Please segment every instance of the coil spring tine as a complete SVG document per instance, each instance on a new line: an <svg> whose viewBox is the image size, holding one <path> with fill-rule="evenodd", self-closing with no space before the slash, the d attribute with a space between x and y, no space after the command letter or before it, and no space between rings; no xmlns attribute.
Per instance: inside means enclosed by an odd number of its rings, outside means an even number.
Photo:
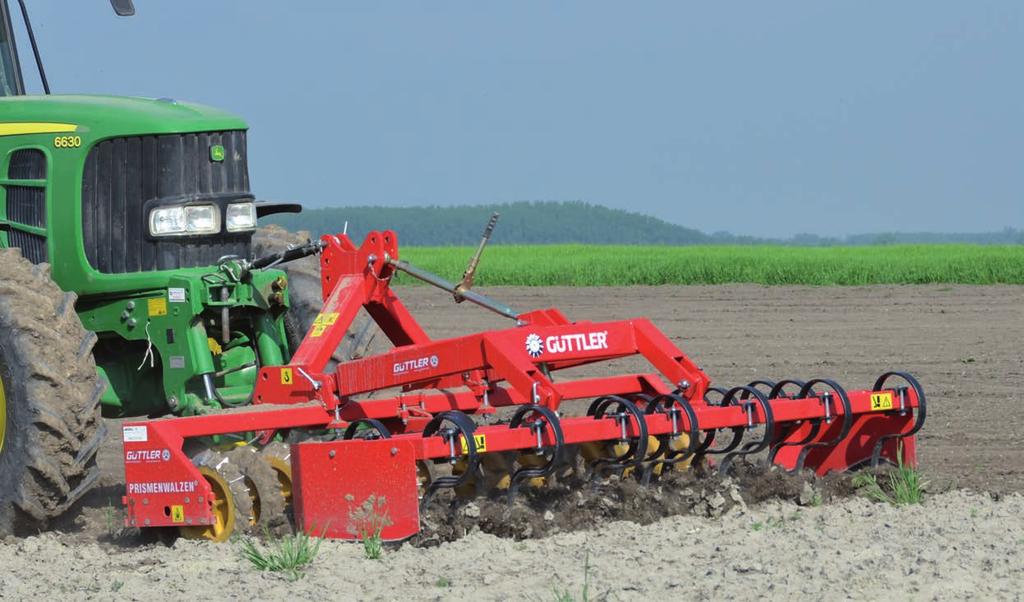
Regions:
<svg viewBox="0 0 1024 602"><path fill-rule="evenodd" d="M798 456L793 473L802 470L807 457L814 449L834 446L847 437L852 427L854 417L849 397L843 388L833 380L827 379L812 379L805 383L798 394L798 398L804 398L813 393L814 386L819 384L829 388L836 394L843 408L843 419L840 431L833 440L806 444ZM828 411L831 395L827 392L816 396L822 398L826 406L826 416L828 416Z"/></svg>
<svg viewBox="0 0 1024 602"><path fill-rule="evenodd" d="M812 419L808 421L811 425L808 435L799 441L789 442L784 441L785 437L794 430L799 427L799 422L784 433L780 433L776 443L773 443L769 451L768 462L773 465L777 454L783 447L804 445L814 440L820 431L821 423L821 419ZM785 389L788 386L795 386L799 392L805 386L806 382L798 379L784 379L773 386L768 396L769 400L778 399L791 399L792 397L786 394Z"/></svg>
<svg viewBox="0 0 1024 602"><path fill-rule="evenodd" d="M683 450L673 450L666 448L665 459L660 463L665 467L671 467L690 458L696 458L698 452L705 443L700 440L700 429L697 417L690 402L685 397L674 394L657 397L654 403L655 408L661 407L659 402L664 402L664 410L671 413L674 409L672 405L678 405L687 420L687 431L688 441L687 448Z"/></svg>
<svg viewBox="0 0 1024 602"><path fill-rule="evenodd" d="M765 420L764 425L765 431L762 437L757 441L745 443L738 451L731 452L723 458L719 467L720 473L724 474L728 472L735 458L762 451L774 441L775 425L774 414L770 403L766 395L754 387L744 386L738 386L730 390L726 398L730 403L734 400L737 394L740 394L740 401L744 401L749 404L755 403L748 400L752 396L761 407Z"/></svg>
<svg viewBox="0 0 1024 602"><path fill-rule="evenodd" d="M672 435L659 435L655 437L658 442L657 447L650 451L635 472L636 478L640 483L645 485L650 483L655 469L661 463L656 460L665 455L668 449ZM630 395L627 397L640 407L642 405L644 414L648 415L655 412L658 406L654 396L646 394L639 393Z"/></svg>
<svg viewBox="0 0 1024 602"><path fill-rule="evenodd" d="M382 438L386 439L392 436L390 431L380 420L369 418L359 419L349 424L343 434L343 440L349 440L354 439L357 434L362 433L364 434L363 438L369 438L373 439ZM372 435L366 437L364 433L369 433L371 431L376 431L376 436ZM364 425L368 428L360 431L359 427Z"/></svg>
<svg viewBox="0 0 1024 602"><path fill-rule="evenodd" d="M768 460L770 464L774 464L775 458L780 449L784 447L805 445L811 442L818 436L822 422L819 418L809 421L811 425L808 435L799 441L789 442L784 441L772 445L769 452ZM780 434L781 439L788 435L788 433ZM793 429L798 428L799 424L793 427Z"/></svg>
<svg viewBox="0 0 1024 602"><path fill-rule="evenodd" d="M791 398L785 394L785 388L791 385L796 387L798 391L804 387L805 383L804 381L796 379L784 379L784 380L777 382L771 389L768 395L768 399Z"/></svg>
<svg viewBox="0 0 1024 602"><path fill-rule="evenodd" d="M511 475L508 494L508 500L510 504L518 490L520 483L528 479L550 476L564 461L564 434L557 414L549 408L536 404L531 404L520 408L513 416L509 424L509 429L521 427L525 418L531 413L540 415L543 419L541 427L538 431L538 449L540 449L540 439L545 425L551 429L555 442L550 459L542 467L526 467L518 469ZM538 422L526 423L530 429Z"/></svg>
<svg viewBox="0 0 1024 602"><path fill-rule="evenodd" d="M613 460L607 459L600 459L594 462L593 478L613 471L622 471L630 467L639 468L640 464L646 456L648 431L643 414L633 402L621 396L611 395L596 399L587 413L597 419L605 418L606 411L615 404L615 414L625 430L625 425L631 416L636 420L638 433L636 438L629 440L629 447L623 455Z"/></svg>
<svg viewBox="0 0 1024 602"><path fill-rule="evenodd" d="M439 488L454 488L461 485L471 478L477 475L480 460L473 434L477 425L465 414L456 410L450 410L437 415L427 424L422 433L422 437L429 437L439 433L448 438L449 443L454 450L454 440L457 433L462 436L466 446L467 465L465 471L457 476L443 476L436 479L431 482L421 501L421 507L426 505ZM447 421L454 425L454 429L441 430L441 425Z"/></svg>
<svg viewBox="0 0 1024 602"><path fill-rule="evenodd" d="M885 442L889 439L896 438L897 440L914 435L923 427L926 417L926 409L927 403L925 394L922 387L916 378L907 372L899 371L890 371L882 375L875 381L872 390L877 391L883 390L884 385L889 378L894 376L902 379L913 388L918 399L918 406L914 424L908 432L881 436L876 443L871 458L871 466L877 468ZM901 407L903 402L901 398Z"/></svg>
<svg viewBox="0 0 1024 602"><path fill-rule="evenodd" d="M774 381L762 379L758 379L750 382L747 386L751 388L759 389L763 387L769 391L772 391L778 384Z"/></svg>
<svg viewBox="0 0 1024 602"><path fill-rule="evenodd" d="M742 426L730 428L733 436L728 444L720 448L709 449L711 443L717 433L718 429L709 433L707 444L702 451L702 456L728 454L737 448L741 444L746 428ZM756 389L739 386L725 391L719 403L719 407L726 407L734 403L736 393L742 391L746 391L742 399L746 399L749 395L749 391L756 391Z"/></svg>

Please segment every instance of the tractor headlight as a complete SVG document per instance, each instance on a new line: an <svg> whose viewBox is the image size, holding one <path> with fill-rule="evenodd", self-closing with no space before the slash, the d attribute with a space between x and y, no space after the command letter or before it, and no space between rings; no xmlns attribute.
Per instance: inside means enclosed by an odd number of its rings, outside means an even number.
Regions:
<svg viewBox="0 0 1024 602"><path fill-rule="evenodd" d="M226 212L226 231L233 232L247 231L255 229L257 220L256 208L254 202L245 202L228 204Z"/></svg>
<svg viewBox="0 0 1024 602"><path fill-rule="evenodd" d="M193 205L191 206L180 206L162 207L154 209L150 212L149 221L150 233L154 236L178 236L215 234L220 232L220 211L216 205Z"/></svg>

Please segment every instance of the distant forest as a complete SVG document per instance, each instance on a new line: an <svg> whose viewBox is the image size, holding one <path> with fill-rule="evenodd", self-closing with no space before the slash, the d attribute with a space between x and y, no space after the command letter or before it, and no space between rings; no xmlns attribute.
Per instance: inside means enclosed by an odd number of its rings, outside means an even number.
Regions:
<svg viewBox="0 0 1024 602"><path fill-rule="evenodd" d="M699 245L726 244L738 245L775 244L806 246L952 243L989 244L1024 244L1024 231L1012 228L986 233L934 233L892 232L851 235L839 238L802 234L784 239L761 238L721 232L709 234L642 214L580 202L518 202L514 203L468 206L378 207L362 206L307 209L301 214L277 215L267 218L267 222L279 224L291 230L307 230L313 236L343 231L347 222L349 235L359 242L369 230L389 228L397 232L401 244L421 246L475 245L490 214L497 211L501 215L492 243L497 244L554 244L558 243Z"/></svg>

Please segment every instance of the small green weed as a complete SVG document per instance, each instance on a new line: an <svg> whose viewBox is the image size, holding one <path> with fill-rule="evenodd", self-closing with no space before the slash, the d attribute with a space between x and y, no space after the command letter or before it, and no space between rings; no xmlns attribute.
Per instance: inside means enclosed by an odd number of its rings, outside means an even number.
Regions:
<svg viewBox="0 0 1024 602"><path fill-rule="evenodd" d="M772 529L784 526L787 520L786 517L770 517L763 522L759 521L755 522L751 525L752 530L757 531L761 531L767 529ZM788 520L794 520L799 517L795 514Z"/></svg>
<svg viewBox="0 0 1024 602"><path fill-rule="evenodd" d="M876 475L868 473L862 473L855 476L852 481L853 486L859 490L865 496L875 501L895 505L921 504L928 483L922 479L916 468L904 465L902 448L897 452L898 462L897 467L891 470L884 480L885 488L880 484Z"/></svg>
<svg viewBox="0 0 1024 602"><path fill-rule="evenodd" d="M585 552L583 585L578 599L569 588L561 588L556 586L552 588L552 599L556 602L590 602L590 579L591 567L589 561L589 550Z"/></svg>
<svg viewBox="0 0 1024 602"><path fill-rule="evenodd" d="M451 586L451 581L446 577L442 576L437 579L434 585L440 588L447 588Z"/></svg>
<svg viewBox="0 0 1024 602"><path fill-rule="evenodd" d="M367 559L374 560L380 559L383 555L383 541L381 535L384 528L392 524L386 508L386 501L385 497L370 496L360 507L349 512L350 522L348 530L351 534L357 535L363 544L364 554Z"/></svg>
<svg viewBox="0 0 1024 602"><path fill-rule="evenodd" d="M112 539L117 538L121 531L121 527L117 526L117 513L113 506L112 502L108 497L108 503L104 510L105 519L108 536Z"/></svg>
<svg viewBox="0 0 1024 602"><path fill-rule="evenodd" d="M253 539L246 538L241 541L242 556L252 564L257 570L282 573L290 581L295 581L302 577L307 566L313 563L319 552L322 539L312 537L304 532L280 538L275 538L265 531L266 543L266 549L257 544Z"/></svg>

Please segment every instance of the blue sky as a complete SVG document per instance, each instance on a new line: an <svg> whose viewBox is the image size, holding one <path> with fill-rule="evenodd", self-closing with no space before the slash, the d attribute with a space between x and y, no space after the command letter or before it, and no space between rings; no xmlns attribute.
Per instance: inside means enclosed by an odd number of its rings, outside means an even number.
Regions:
<svg viewBox="0 0 1024 602"><path fill-rule="evenodd" d="M119 20L104 1L28 0L53 91L175 97L219 106L244 116L249 122L252 183L258 198L301 201L308 206L351 205L469 204L523 200L579 200L638 211L702 230L776 236L804 232L830 235L877 231L981 231L1024 226L1024 2L550 2L286 2L210 0L136 0L137 17ZM31 68L27 45L22 43L23 67Z"/></svg>

